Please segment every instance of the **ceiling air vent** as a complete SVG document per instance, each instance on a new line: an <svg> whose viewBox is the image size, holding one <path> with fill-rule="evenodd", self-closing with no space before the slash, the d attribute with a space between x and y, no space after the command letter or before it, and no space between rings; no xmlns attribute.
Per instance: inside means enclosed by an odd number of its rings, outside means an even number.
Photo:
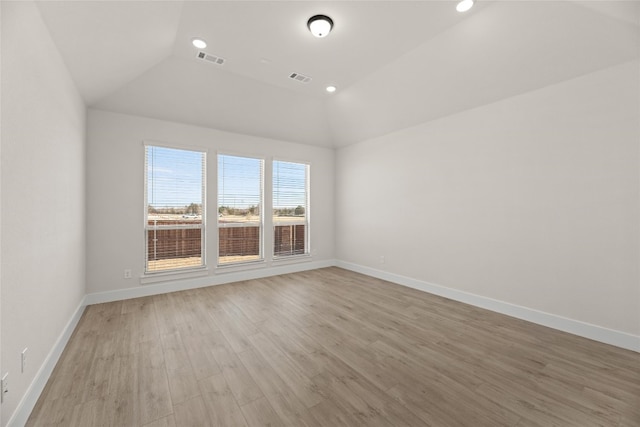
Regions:
<svg viewBox="0 0 640 427"><path fill-rule="evenodd" d="M303 83L308 83L313 79L310 77L306 76L299 73L293 73L288 77L296 81Z"/></svg>
<svg viewBox="0 0 640 427"><path fill-rule="evenodd" d="M197 58L217 65L222 65L225 63L225 59L221 57L217 56L202 51L198 51Z"/></svg>

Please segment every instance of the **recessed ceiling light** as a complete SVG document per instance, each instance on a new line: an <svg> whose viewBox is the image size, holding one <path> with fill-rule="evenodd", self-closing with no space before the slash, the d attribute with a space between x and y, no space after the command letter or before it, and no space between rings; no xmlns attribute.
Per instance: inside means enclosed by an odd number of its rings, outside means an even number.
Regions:
<svg viewBox="0 0 640 427"><path fill-rule="evenodd" d="M310 31L315 37L321 38L327 36L331 30L333 26L333 22L331 18L327 16L323 15L315 15L308 20L307 25Z"/></svg>
<svg viewBox="0 0 640 427"><path fill-rule="evenodd" d="M330 93L332 93L336 91L337 89L337 87L332 85L330 85L326 87L326 91Z"/></svg>
<svg viewBox="0 0 640 427"><path fill-rule="evenodd" d="M462 0L457 4L456 9L459 12L465 12L472 8L474 4L474 0Z"/></svg>
<svg viewBox="0 0 640 427"><path fill-rule="evenodd" d="M205 40L200 38L193 38L192 41L192 43L196 48L203 49L207 47L207 44Z"/></svg>

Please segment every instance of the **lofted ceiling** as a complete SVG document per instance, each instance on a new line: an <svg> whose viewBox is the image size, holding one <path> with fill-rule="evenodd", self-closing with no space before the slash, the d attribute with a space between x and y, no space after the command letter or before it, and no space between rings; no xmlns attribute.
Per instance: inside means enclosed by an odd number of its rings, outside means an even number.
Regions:
<svg viewBox="0 0 640 427"><path fill-rule="evenodd" d="M101 1L42 1L37 3L44 21L87 105L96 108L283 140L329 147L343 146L556 83L634 59L640 56L640 1L478 1L468 13L457 13L454 0L426 1ZM327 38L315 39L306 28L308 18L318 13L329 15L336 24ZM209 42L205 52L225 58L223 66L196 59L197 50L190 42L196 36ZM288 78L294 72L312 77L311 82L304 84ZM338 87L338 91L329 95L324 89L329 83Z"/></svg>

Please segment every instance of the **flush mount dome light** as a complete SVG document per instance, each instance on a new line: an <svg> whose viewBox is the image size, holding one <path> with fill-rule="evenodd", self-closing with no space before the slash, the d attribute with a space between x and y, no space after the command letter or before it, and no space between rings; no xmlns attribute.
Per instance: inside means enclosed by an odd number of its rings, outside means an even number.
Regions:
<svg viewBox="0 0 640 427"><path fill-rule="evenodd" d="M333 23L332 19L327 16L323 15L315 15L308 20L307 25L311 33L316 37L321 38L327 36L333 27Z"/></svg>
<svg viewBox="0 0 640 427"><path fill-rule="evenodd" d="M201 49L203 49L207 47L207 44L205 40L200 38L194 38L192 39L192 43L196 48Z"/></svg>
<svg viewBox="0 0 640 427"><path fill-rule="evenodd" d="M325 90L329 93L334 93L337 89L337 87L333 85L330 85L325 88Z"/></svg>
<svg viewBox="0 0 640 427"><path fill-rule="evenodd" d="M474 4L474 0L462 0L457 4L456 9L459 12L465 12L472 8Z"/></svg>

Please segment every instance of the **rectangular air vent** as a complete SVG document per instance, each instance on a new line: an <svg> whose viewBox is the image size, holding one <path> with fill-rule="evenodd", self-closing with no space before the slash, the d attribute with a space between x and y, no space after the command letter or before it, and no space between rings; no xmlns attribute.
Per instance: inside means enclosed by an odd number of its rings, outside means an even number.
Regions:
<svg viewBox="0 0 640 427"><path fill-rule="evenodd" d="M296 81L303 83L308 83L313 79L310 77L306 76L299 73L293 73L288 77Z"/></svg>
<svg viewBox="0 0 640 427"><path fill-rule="evenodd" d="M221 57L214 55L202 51L198 51L197 58L217 65L223 65L225 61L225 59Z"/></svg>

